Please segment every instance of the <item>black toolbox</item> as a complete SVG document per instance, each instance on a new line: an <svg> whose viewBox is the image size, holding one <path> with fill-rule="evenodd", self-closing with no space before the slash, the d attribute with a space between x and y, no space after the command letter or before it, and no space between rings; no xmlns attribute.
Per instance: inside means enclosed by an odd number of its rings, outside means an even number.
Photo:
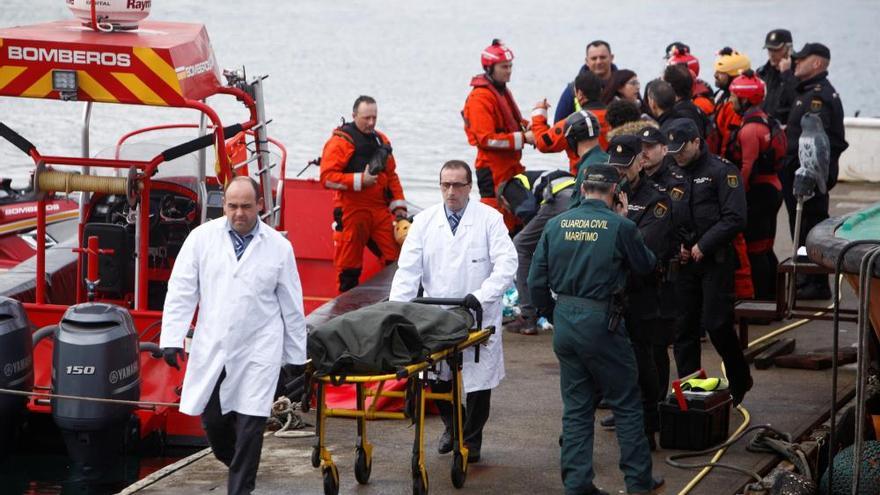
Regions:
<svg viewBox="0 0 880 495"><path fill-rule="evenodd" d="M663 449L684 450L703 450L724 442L728 437L730 413L732 399L729 390L701 391L680 391L680 381L676 380L673 384L674 392L669 394L659 407L660 417L660 444ZM705 376L701 369L701 376Z"/></svg>

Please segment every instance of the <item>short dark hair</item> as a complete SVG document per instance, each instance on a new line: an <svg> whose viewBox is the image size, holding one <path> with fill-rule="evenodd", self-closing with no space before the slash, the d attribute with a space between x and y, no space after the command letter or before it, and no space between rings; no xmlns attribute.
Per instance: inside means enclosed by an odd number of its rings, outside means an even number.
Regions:
<svg viewBox="0 0 880 495"><path fill-rule="evenodd" d="M353 114L356 114L359 107L361 103L376 104L376 100L373 97L365 95L359 95L355 101L352 108Z"/></svg>
<svg viewBox="0 0 880 495"><path fill-rule="evenodd" d="M611 128L615 128L630 122L641 120L641 111L637 104L627 100L619 99L611 102L607 108L605 117L606 121Z"/></svg>
<svg viewBox="0 0 880 495"><path fill-rule="evenodd" d="M259 184L256 180L251 177L247 176L235 176L227 183L224 189L224 194L234 183L241 182L248 182L253 189L255 196L255 201L259 201L262 197L262 192L261 188Z"/></svg>
<svg viewBox="0 0 880 495"><path fill-rule="evenodd" d="M591 183L584 181L583 184L584 192L589 193L595 193L606 194L611 192L614 186L613 184L607 184Z"/></svg>
<svg viewBox="0 0 880 495"><path fill-rule="evenodd" d="M667 82L661 79L656 79L651 81L646 89L646 97L653 101L661 111L668 111L675 105L675 92L671 85Z"/></svg>
<svg viewBox="0 0 880 495"><path fill-rule="evenodd" d="M472 184L472 172L470 166L465 162L461 160L449 160L443 164L440 170L440 175L444 170L449 169L453 170L456 169L462 169L466 171L467 184Z"/></svg>
<svg viewBox="0 0 880 495"><path fill-rule="evenodd" d="M610 53L611 53L611 49L609 43L603 40L595 40L593 41L592 41L586 45L585 51L588 51L590 47L598 47L602 46L606 47L609 52Z"/></svg>
<svg viewBox="0 0 880 495"><path fill-rule="evenodd" d="M600 99L602 88L602 82L597 76L587 69L581 70L575 79L574 84L576 90L580 90L588 99L591 102L598 102Z"/></svg>
<svg viewBox="0 0 880 495"><path fill-rule="evenodd" d="M673 64L667 66L663 75L663 80L669 83L672 87L677 97L686 100L692 98L693 78L690 71L685 64Z"/></svg>

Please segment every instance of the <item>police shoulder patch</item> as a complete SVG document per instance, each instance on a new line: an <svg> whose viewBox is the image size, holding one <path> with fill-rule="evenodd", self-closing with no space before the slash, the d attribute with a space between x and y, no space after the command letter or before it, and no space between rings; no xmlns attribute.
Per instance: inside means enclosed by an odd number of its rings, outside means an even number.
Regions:
<svg viewBox="0 0 880 495"><path fill-rule="evenodd" d="M656 218L661 218L665 216L669 209L666 204L662 202L658 202L655 206L653 213Z"/></svg>
<svg viewBox="0 0 880 495"><path fill-rule="evenodd" d="M813 98L811 101L810 111L816 112L820 111L823 105L822 99L818 98Z"/></svg>
<svg viewBox="0 0 880 495"><path fill-rule="evenodd" d="M674 187L670 190L669 194L671 198L675 201L677 201L681 200L684 194L684 190L678 187Z"/></svg>
<svg viewBox="0 0 880 495"><path fill-rule="evenodd" d="M728 174L726 178L727 178L727 183L730 188L737 188L739 185L739 177L735 174Z"/></svg>

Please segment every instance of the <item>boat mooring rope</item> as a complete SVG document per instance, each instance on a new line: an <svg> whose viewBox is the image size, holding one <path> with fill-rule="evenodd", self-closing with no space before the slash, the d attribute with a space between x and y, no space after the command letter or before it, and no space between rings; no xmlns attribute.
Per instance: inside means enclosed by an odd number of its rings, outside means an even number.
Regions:
<svg viewBox="0 0 880 495"><path fill-rule="evenodd" d="M154 409L158 407L169 407L178 408L180 404L176 403L155 402L147 401L138 401L77 396L39 392L31 392L16 390L0 388L0 394L29 397L51 398L75 400L122 405L129 405L141 408Z"/></svg>
<svg viewBox="0 0 880 495"><path fill-rule="evenodd" d="M743 421L737 429L717 451L709 462L699 465L692 466L697 467L704 466L702 470L677 494L679 495L687 495L708 475L715 466L726 467L717 463L726 452L731 440L738 439L740 435L744 433L751 421L751 416L748 410L741 403L736 409L741 414ZM772 338L804 325L812 320L805 318L784 326L769 333L748 343L747 348L750 348ZM824 314L833 309L833 305L829 305L824 311L819 311L813 314L813 316L819 316ZM722 362L722 373L726 376L726 371Z"/></svg>

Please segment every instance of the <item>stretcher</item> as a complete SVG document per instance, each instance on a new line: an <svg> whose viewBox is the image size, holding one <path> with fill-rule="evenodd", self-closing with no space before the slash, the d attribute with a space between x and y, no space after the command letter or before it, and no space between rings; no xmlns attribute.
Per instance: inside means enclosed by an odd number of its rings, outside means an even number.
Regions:
<svg viewBox="0 0 880 495"><path fill-rule="evenodd" d="M454 488L462 488L467 477L468 459L468 450L463 441L462 392L462 352L472 346L475 350L475 360L479 361L479 346L487 342L494 331L492 327L482 329L482 310L476 310L476 330L471 332L466 340L456 345L431 354L427 359L407 365L394 373L370 375L345 375L313 376L312 380L316 390L316 440L311 457L312 466L321 470L325 495L337 495L340 487L338 468L325 444L325 435L328 417L357 419L357 441L355 449L354 473L358 483L367 484L371 473L373 447L367 436L367 421L379 419L411 420L415 426L411 466L413 495L424 495L428 493L429 485L425 461L424 438L425 409L427 400L451 402L453 409L453 436L454 440L451 473ZM327 387L339 385L345 383L354 384L356 389L356 409L328 408L325 400ZM452 389L447 393L428 392L428 372L436 371L436 364L446 362L451 371ZM403 399L406 405L403 412L381 411L375 410L378 397ZM457 306L463 305L462 299L420 298L412 301L418 303ZM404 390L393 391L384 389L385 381L406 380L407 384ZM366 397L374 397L370 407L366 407ZM376 384L376 388L367 388L371 384Z"/></svg>

